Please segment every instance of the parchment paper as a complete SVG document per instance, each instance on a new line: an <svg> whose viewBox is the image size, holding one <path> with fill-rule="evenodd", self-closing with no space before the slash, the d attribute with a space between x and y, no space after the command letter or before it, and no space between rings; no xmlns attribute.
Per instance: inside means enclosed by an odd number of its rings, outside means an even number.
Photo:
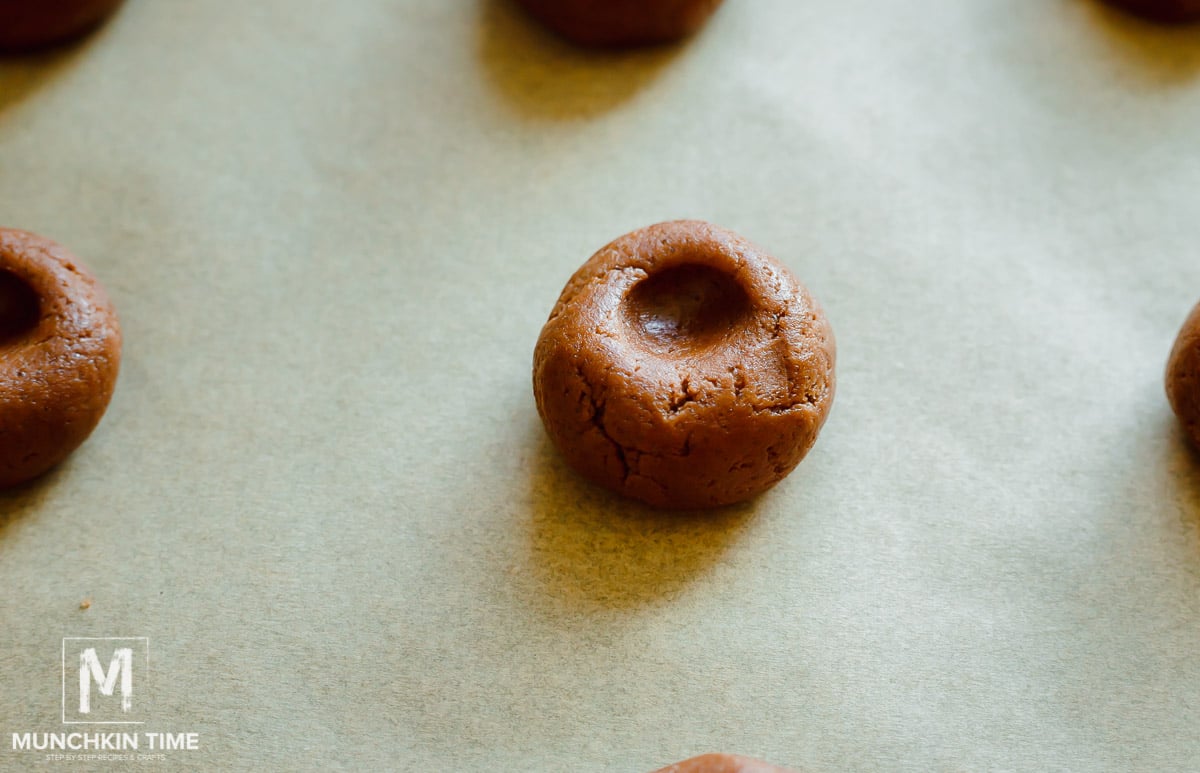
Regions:
<svg viewBox="0 0 1200 773"><path fill-rule="evenodd" d="M120 764L50 762L10 746L12 732L61 732L63 636L147 636L151 654L148 731L199 733L201 749L126 767L180 770L644 771L707 750L755 755L808 771L1179 771L1200 769L1200 462L1186 451L1163 396L1162 369L1178 327L1199 296L1200 30L1160 31L1083 0L729 0L699 37L677 48L612 55L581 54L544 33L501 0L131 0L109 26L76 48L0 63L0 221L68 244L104 281L120 312L127 343L118 394L95 436L54 474L0 500L0 767L118 769ZM650 512L584 484L564 468L543 436L529 387L532 346L563 282L596 249L627 230L676 217L704 218L743 233L788 263L825 306L840 342L838 400L816 448L790 479L753 504L691 517Z"/></svg>

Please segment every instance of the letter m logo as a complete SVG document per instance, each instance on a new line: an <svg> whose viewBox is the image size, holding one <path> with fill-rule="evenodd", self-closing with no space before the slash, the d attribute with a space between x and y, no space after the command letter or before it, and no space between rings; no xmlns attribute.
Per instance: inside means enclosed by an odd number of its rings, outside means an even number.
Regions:
<svg viewBox="0 0 1200 773"><path fill-rule="evenodd" d="M90 647L83 650L80 656L79 683L79 714L91 714L91 685L93 680L98 684L100 692L106 696L112 696L119 676L121 679L121 711L128 714L132 706L133 681L132 676L132 649L125 647L115 649L108 671L104 671L95 649Z"/></svg>
<svg viewBox="0 0 1200 773"><path fill-rule="evenodd" d="M143 722L145 696L149 673L149 645L146 637L124 638L64 638L63 646L63 723L68 724L139 724ZM68 664L77 665L77 680L72 678Z"/></svg>

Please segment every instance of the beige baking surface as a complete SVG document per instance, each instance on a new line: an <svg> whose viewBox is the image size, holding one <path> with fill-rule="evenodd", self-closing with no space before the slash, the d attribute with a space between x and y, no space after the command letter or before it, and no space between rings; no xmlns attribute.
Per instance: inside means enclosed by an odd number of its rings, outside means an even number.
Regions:
<svg viewBox="0 0 1200 773"><path fill-rule="evenodd" d="M74 248L108 284L127 332L124 366L113 408L91 441L49 479L0 499L0 768L78 767L11 750L11 731L60 731L61 636L149 636L153 663L148 730L200 732L202 749L145 768L215 770L641 771L706 750L738 751L811 771L1196 770L1200 761L1200 466L1185 453L1162 396L1161 372L1177 327L1200 294L1200 31L1159 32L1077 0L940 0L890 4L857 0L730 0L700 37L674 51L584 56L549 38L499 0L134 0L90 43L57 55L0 63L0 222L44 233ZM785 260L825 304L840 341L839 396L819 444L793 477L753 505L695 517L653 514L588 487L566 472L543 439L530 391L531 348L568 274L612 236L675 216L710 219L747 235Z"/></svg>

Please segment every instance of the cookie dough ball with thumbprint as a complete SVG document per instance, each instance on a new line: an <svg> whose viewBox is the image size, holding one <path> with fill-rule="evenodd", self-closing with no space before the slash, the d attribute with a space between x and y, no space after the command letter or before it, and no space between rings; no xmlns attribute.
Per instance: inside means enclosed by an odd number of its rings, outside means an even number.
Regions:
<svg viewBox="0 0 1200 773"><path fill-rule="evenodd" d="M621 237L592 256L569 280L541 333L535 349L533 379L538 410L551 439L571 467L594 482L657 507L705 509L751 498L781 481L809 451L829 413L834 395L835 344L832 330L817 302L783 265L756 246L730 231L700 221L676 221L651 226Z"/></svg>
<svg viewBox="0 0 1200 773"><path fill-rule="evenodd" d="M115 312L99 283L77 258L51 240L23 231L0 228L0 488L19 484L45 473L82 444L98 424L112 396L118 374L122 339Z"/></svg>
<svg viewBox="0 0 1200 773"><path fill-rule="evenodd" d="M560 36L579 45L598 47L626 47L667 43L687 37L699 29L723 0L517 0L526 11Z"/></svg>
<svg viewBox="0 0 1200 773"><path fill-rule="evenodd" d="M1200 451L1200 303L1192 311L1180 330L1168 361L1165 381L1167 395L1171 406L1192 445Z"/></svg>
<svg viewBox="0 0 1200 773"><path fill-rule="evenodd" d="M121 4L123 0L0 0L0 52L22 52L63 43L83 35L103 23Z"/></svg>

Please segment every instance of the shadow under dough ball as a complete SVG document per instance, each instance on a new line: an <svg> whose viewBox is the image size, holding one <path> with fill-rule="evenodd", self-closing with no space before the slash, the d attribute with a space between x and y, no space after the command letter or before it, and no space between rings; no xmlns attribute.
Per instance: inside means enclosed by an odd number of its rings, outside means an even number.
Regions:
<svg viewBox="0 0 1200 773"><path fill-rule="evenodd" d="M723 0L517 0L525 10L559 35L575 43L586 46L619 47L660 44L679 40L697 31Z"/></svg>
<svg viewBox="0 0 1200 773"><path fill-rule="evenodd" d="M18 230L0 229L0 487L9 487L37 477L59 463L88 438L106 410L116 382L120 362L121 336L115 312L97 280L64 248L40 236Z"/></svg>
<svg viewBox="0 0 1200 773"><path fill-rule="evenodd" d="M755 759L735 755L721 754L705 754L665 767L653 773L792 773L790 770Z"/></svg>
<svg viewBox="0 0 1200 773"><path fill-rule="evenodd" d="M114 12L124 0L0 0L0 52L21 52L59 44L83 35L99 25Z"/></svg>
<svg viewBox="0 0 1200 773"><path fill-rule="evenodd" d="M834 397L835 342L822 309L784 266L735 233L703 222L679 221L655 225L623 236L597 252L569 279L540 335L534 355L534 391L540 416L553 442L572 468L603 486L655 506L674 508L717 507L754 497L784 478L807 454L828 414Z"/></svg>
<svg viewBox="0 0 1200 773"><path fill-rule="evenodd" d="M1200 20L1200 0L1106 0L1110 5L1135 15L1158 22L1175 24L1192 22Z"/></svg>
<svg viewBox="0 0 1200 773"><path fill-rule="evenodd" d="M1166 390L1171 407L1181 423L1194 447L1200 450L1200 303L1192 311L1181 329L1168 361L1166 376Z"/></svg>

